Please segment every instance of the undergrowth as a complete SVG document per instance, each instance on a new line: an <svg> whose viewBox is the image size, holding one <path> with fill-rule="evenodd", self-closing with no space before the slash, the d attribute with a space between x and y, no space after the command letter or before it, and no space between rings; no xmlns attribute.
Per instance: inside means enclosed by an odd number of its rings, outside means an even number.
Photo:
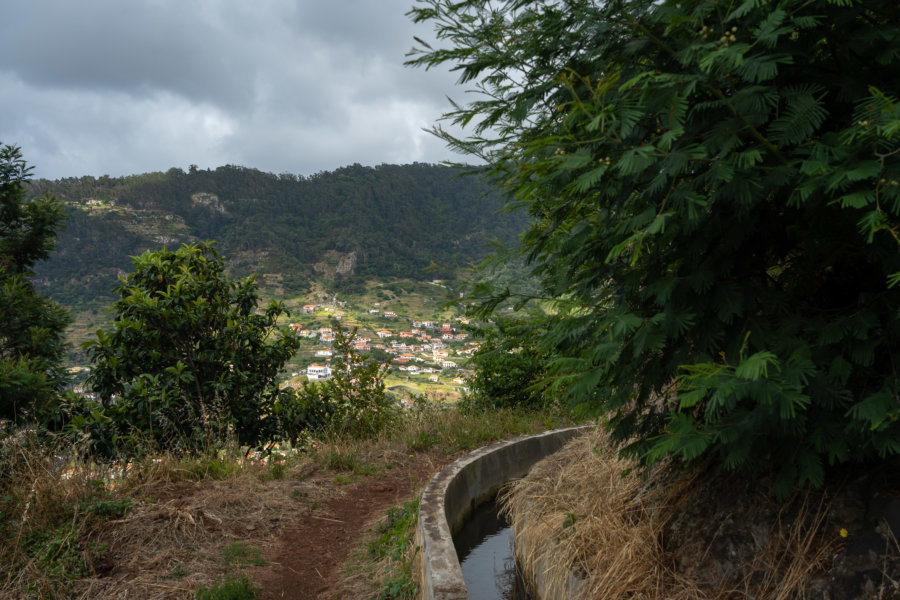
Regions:
<svg viewBox="0 0 900 600"><path fill-rule="evenodd" d="M417 593L416 579L413 571L414 559L418 549L414 547L415 533L420 500L416 498L399 507L393 507L389 509L386 517L375 526L374 531L376 537L367 544L367 556L370 560L382 565L380 600L413 600Z"/></svg>
<svg viewBox="0 0 900 600"><path fill-rule="evenodd" d="M196 593L195 600L256 600L258 597L258 589L249 579L245 574L238 576L228 576L221 581L202 588Z"/></svg>
<svg viewBox="0 0 900 600"><path fill-rule="evenodd" d="M166 589L177 598L252 598L252 580L239 578L215 579L225 562L225 568L251 568L265 561L250 539L227 546L215 531L220 521L258 519L255 541L272 535L268 524L299 501L312 507L325 500L318 491L276 492L282 480L301 481L317 469L338 472L340 477L354 479L381 475L419 454L450 457L490 442L565 424L557 414L507 410L460 412L452 405L420 400L387 430L366 439L334 435L312 436L300 447L273 447L270 456L249 455L234 443L190 455L152 452L125 463L100 463L69 441L22 431L0 431L0 540L0 598L150 597L153 589ZM371 578L355 597L408 598L412 592L410 542L418 506L414 501L392 511L378 529L379 542L363 553L363 560L380 565L388 575L376 585ZM166 495L180 489L190 489L191 506L166 503ZM140 571L140 576L121 577L121 572ZM258 494L269 494L263 502Z"/></svg>

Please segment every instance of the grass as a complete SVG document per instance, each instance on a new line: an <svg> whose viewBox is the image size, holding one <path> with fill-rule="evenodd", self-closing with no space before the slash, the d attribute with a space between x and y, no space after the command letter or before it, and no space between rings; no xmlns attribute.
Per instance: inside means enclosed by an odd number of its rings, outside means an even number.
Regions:
<svg viewBox="0 0 900 600"><path fill-rule="evenodd" d="M409 376L392 373L385 380L385 386L389 388L400 386L407 389L413 394L421 396L438 397L453 401L460 399L463 395L455 388L462 387L452 383L452 379L455 375L451 376L444 374L440 374L442 383L433 383L427 380L427 375L417 376Z"/></svg>
<svg viewBox="0 0 900 600"><path fill-rule="evenodd" d="M226 546L222 551L222 556L224 564L228 567L239 566L261 566L267 564L260 554L260 550L240 541L235 541Z"/></svg>
<svg viewBox="0 0 900 600"><path fill-rule="evenodd" d="M327 436L310 440L309 445L266 460L248 461L239 447L232 447L203 456L155 455L133 462L129 469L96 464L69 448L44 444L23 433L0 440L0 540L0 598L156 598L163 590L168 598L256 599L253 570L266 564L267 552L289 521L328 507L330 497L344 493L340 484L381 475L412 460L435 464L497 440L571 424L555 412L529 413L509 409L467 414L446 403L421 400L405 411L395 427L369 439ZM662 470L647 480L621 471L630 465L619 460L603 438L584 436L510 488L508 506L521 548L530 548L521 566L533 572L540 563L553 585L563 586L573 568L584 572L587 597L704 600L743 597L782 599L798 597L811 576L834 555L835 545L821 539L827 506L802 498L768 521L735 516L733 520L774 524L760 531L752 553L738 558L726 586L718 572L699 561L693 571L680 564L678 556L727 556L709 523L725 523L723 515L703 513L680 522L672 517L700 497L723 493L702 488L688 473ZM414 529L419 505L414 497L384 513L360 545L338 586L342 597L366 599L411 598L416 594ZM741 508L724 503L729 515ZM561 587L548 596L561 597Z"/></svg>
<svg viewBox="0 0 900 600"><path fill-rule="evenodd" d="M203 591L209 598L248 597L221 595L249 593L240 581L222 578L224 570L255 568L265 560L263 551L291 515L305 514L324 506L335 491L333 478L353 480L381 475L420 456L430 463L436 457L451 457L488 442L560 425L557 415L505 411L462 415L450 404L422 400L405 412L394 428L365 440L330 436L309 441L309 445L272 460L248 461L236 445L200 456L150 455L131 462L127 467L97 464L76 449L21 433L0 438L0 592L2 598L156 597L162 589L171 598L191 598ZM400 573L409 568L393 546L376 556L363 553L368 560ZM385 586L370 578L370 597L377 598ZM387 585L400 590L405 584L398 574ZM387 515L396 525L397 515Z"/></svg>
<svg viewBox="0 0 900 600"><path fill-rule="evenodd" d="M415 571L418 549L415 545L415 533L420 500L416 497L402 505L389 508L386 515L370 529L367 540L350 561L341 584L343 596L357 598L361 600L414 600L418 595L417 576Z"/></svg>
<svg viewBox="0 0 900 600"><path fill-rule="evenodd" d="M246 575L230 576L225 578L220 582L204 587L197 591L195 598L198 600L256 600L258 597L258 590L252 583Z"/></svg>
<svg viewBox="0 0 900 600"><path fill-rule="evenodd" d="M633 472L623 475L623 470L634 465L618 458L601 431L594 431L572 441L563 450L537 464L526 477L510 485L503 500L515 532L518 563L528 579L534 580L539 568L545 585L546 597L569 597L570 572L581 572L581 596L598 600L629 598L688 600L722 600L742 597L781 600L803 597L814 576L824 570L837 549L833 539L829 539L823 526L829 508L806 495L782 507L767 508L761 494L735 493L733 482L697 469L660 468L645 479Z"/></svg>

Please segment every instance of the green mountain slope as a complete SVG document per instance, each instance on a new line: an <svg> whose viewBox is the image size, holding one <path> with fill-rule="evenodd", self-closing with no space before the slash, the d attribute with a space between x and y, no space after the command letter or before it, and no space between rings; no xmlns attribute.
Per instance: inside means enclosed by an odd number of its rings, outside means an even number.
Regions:
<svg viewBox="0 0 900 600"><path fill-rule="evenodd" d="M69 218L53 257L38 266L36 280L42 291L71 306L82 305L111 292L119 274L130 271L129 257L150 249L206 239L216 240L234 276L259 273L288 291L302 291L312 279L334 280L339 287L372 276L424 279L453 277L457 270L480 260L489 252L484 242L492 237L510 243L525 226L526 216L498 212L501 202L478 177L462 177L460 169L423 164L383 165L372 168L356 165L307 177L269 174L249 168L225 166L212 171L172 169L165 173L154 173L120 178L94 177L32 181L32 194L51 191L66 203Z"/></svg>

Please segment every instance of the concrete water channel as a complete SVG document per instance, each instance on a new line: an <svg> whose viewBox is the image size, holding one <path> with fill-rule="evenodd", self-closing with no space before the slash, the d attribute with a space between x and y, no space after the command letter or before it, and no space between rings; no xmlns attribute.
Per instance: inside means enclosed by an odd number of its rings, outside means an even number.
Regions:
<svg viewBox="0 0 900 600"><path fill-rule="evenodd" d="M511 480L523 477L536 462L558 450L568 441L590 427L572 427L509 440L478 449L450 464L432 479L426 487L421 500L416 540L421 549L420 586L424 600L470 600L454 541L454 537L474 515L478 517L477 509L486 503L491 503L502 485Z"/></svg>
<svg viewBox="0 0 900 600"><path fill-rule="evenodd" d="M454 543L466 587L470 600L531 600L522 575L515 562L514 547L515 536L511 527L500 513L500 507L496 501L489 501L476 508L459 531L454 533Z"/></svg>

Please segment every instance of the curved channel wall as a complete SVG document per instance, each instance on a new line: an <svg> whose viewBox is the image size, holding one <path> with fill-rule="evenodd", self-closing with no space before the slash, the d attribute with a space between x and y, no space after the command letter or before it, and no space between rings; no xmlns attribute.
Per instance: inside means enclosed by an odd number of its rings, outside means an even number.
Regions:
<svg viewBox="0 0 900 600"><path fill-rule="evenodd" d="M469 600L452 537L477 506L493 497L504 483L510 480L523 477L534 463L558 450L569 440L591 426L584 426L556 430L534 435L516 438L478 449L450 464L432 479L424 490L420 505L417 533L417 542L421 550L420 583L421 597L425 600Z"/></svg>

